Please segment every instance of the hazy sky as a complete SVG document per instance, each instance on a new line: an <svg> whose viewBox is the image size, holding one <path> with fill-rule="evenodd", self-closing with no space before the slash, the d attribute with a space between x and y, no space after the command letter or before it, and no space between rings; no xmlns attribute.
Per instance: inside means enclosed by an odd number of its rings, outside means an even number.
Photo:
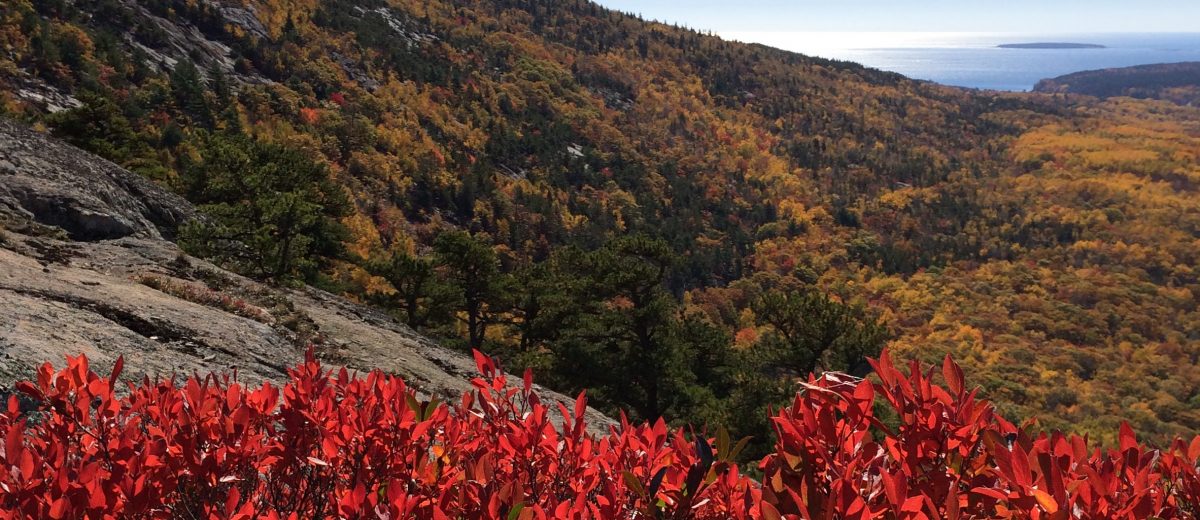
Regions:
<svg viewBox="0 0 1200 520"><path fill-rule="evenodd" d="M646 18L679 23L693 28L724 33L804 31L968 32L1002 32L1038 34L1108 32L1200 32L1200 0L742 0L728 1L706 0L598 0L602 5L642 15Z"/></svg>

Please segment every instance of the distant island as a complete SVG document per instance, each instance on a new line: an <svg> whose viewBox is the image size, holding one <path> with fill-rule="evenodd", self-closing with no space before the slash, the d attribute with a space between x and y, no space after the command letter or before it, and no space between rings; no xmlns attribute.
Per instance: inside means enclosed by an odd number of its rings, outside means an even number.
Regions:
<svg viewBox="0 0 1200 520"><path fill-rule="evenodd" d="M998 48L1013 49L1103 49L1107 46L1097 44L1056 42L1035 42L1033 43L1015 43L998 45Z"/></svg>

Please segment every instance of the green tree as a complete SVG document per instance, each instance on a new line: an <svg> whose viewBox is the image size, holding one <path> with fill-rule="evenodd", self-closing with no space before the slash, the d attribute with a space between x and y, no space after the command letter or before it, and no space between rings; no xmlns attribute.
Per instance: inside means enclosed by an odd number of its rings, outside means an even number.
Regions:
<svg viewBox="0 0 1200 520"><path fill-rule="evenodd" d="M438 265L444 269L447 281L456 293L459 309L463 315L461 319L466 326L469 348L482 348L487 329L499 319L505 310L507 277L500 269L500 261L489 241L462 231L445 231L435 239L434 250Z"/></svg>
<svg viewBox="0 0 1200 520"><path fill-rule="evenodd" d="M671 418L699 426L727 426L731 424L731 411L728 405L728 397L736 390L737 360L736 353L731 347L732 339L726 329L712 322L700 312L680 314L672 323L672 333L686 365L687 371L680 374L680 379L674 383L669 412L674 414Z"/></svg>
<svg viewBox="0 0 1200 520"><path fill-rule="evenodd" d="M764 293L753 306L760 324L766 330L753 346L740 354L732 364L736 365L733 387L725 407L729 412L729 429L736 435L754 437L745 454L753 458L766 453L771 445L769 417L765 412L768 407L777 409L787 404L799 389L797 383L815 372L847 372L856 376L865 376L869 368L866 357L878 356L888 337L886 329L862 306L842 303L811 287L772 289Z"/></svg>
<svg viewBox="0 0 1200 520"><path fill-rule="evenodd" d="M663 241L639 236L618 239L593 252L567 251L558 263L563 275L582 278L584 282L575 295L580 314L562 321L565 329L555 347L555 376L573 389L588 388L599 403L611 409L630 408L638 418L653 419L665 415L682 416L674 405L679 395L695 384L687 349L678 332L678 303L665 287L664 282L676 256Z"/></svg>
<svg viewBox="0 0 1200 520"><path fill-rule="evenodd" d="M79 96L82 106L53 114L49 117L49 123L55 136L59 137L74 145L119 164L125 164L130 160L145 153L149 149L142 141L118 106L106 97L96 93L86 91Z"/></svg>
<svg viewBox="0 0 1200 520"><path fill-rule="evenodd" d="M290 148L240 135L214 134L201 137L200 160L185 163L180 180L182 190L210 219L185 228L181 242L189 251L212 258L248 275L279 281L298 278L313 279L323 261L340 256L346 232L339 219L349 213L350 206L344 191L332 182L324 165Z"/></svg>
<svg viewBox="0 0 1200 520"><path fill-rule="evenodd" d="M375 298L386 306L398 309L406 323L415 328L424 327L432 321L439 321L450 314L449 307L452 303L453 295L450 288L440 281L436 273L433 261L428 258L414 256L404 253L397 253L385 259L373 259L364 266L369 273L384 278L392 287L395 293Z"/></svg>
<svg viewBox="0 0 1200 520"><path fill-rule="evenodd" d="M548 355L552 344L560 338L570 322L575 319L580 311L576 296L580 291L578 277L563 276L555 269L551 261L525 265L513 273L510 294L509 324L514 336L513 352L500 352L510 366L531 367L539 371L547 370L551 365Z"/></svg>
<svg viewBox="0 0 1200 520"><path fill-rule="evenodd" d="M816 371L851 371L862 368L861 364L870 356L877 356L887 338L887 331L860 306L843 304L814 289L803 288L790 291L771 290L762 295L754 307L761 325L767 325L768 329L755 347L767 352L771 364L785 376L803 378Z"/></svg>
<svg viewBox="0 0 1200 520"><path fill-rule="evenodd" d="M178 107L195 122L207 128L211 128L214 121L211 107L209 103L207 87L199 71L193 62L189 60L181 60L175 66L170 75L170 84L172 94Z"/></svg>

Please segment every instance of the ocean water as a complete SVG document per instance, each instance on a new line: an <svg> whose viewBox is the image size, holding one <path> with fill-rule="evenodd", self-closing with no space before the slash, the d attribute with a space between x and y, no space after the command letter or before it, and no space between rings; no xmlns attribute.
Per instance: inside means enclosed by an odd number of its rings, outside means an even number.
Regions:
<svg viewBox="0 0 1200 520"><path fill-rule="evenodd" d="M913 78L972 88L1027 92L1039 80L1079 71L1157 63L1200 61L1200 33L1127 33L1042 35L987 33L829 33L748 32L721 34L727 38L760 43L815 56L856 62L871 67L900 73ZM1105 45L1105 49L1006 49L996 47L1002 43L1065 42Z"/></svg>

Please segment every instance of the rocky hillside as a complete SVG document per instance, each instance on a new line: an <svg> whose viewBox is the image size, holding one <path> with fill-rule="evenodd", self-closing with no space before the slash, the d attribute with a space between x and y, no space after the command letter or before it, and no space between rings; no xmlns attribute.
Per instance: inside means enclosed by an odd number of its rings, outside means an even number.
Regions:
<svg viewBox="0 0 1200 520"><path fill-rule="evenodd" d="M440 347L381 313L312 288L282 289L260 284L184 254L168 239L182 222L197 216L188 202L113 164L8 121L0 121L0 377L3 386L31 376L36 367L48 360L60 363L67 355L86 354L96 367L110 366L121 354L127 359L125 377L134 379L237 369L239 378L250 384L283 378L288 367L301 360L309 343L327 363L365 371L376 367L400 375L427 394L454 397L467 388L475 364L461 353ZM566 400L558 394L546 393L552 400ZM598 412L592 420L608 423Z"/></svg>

